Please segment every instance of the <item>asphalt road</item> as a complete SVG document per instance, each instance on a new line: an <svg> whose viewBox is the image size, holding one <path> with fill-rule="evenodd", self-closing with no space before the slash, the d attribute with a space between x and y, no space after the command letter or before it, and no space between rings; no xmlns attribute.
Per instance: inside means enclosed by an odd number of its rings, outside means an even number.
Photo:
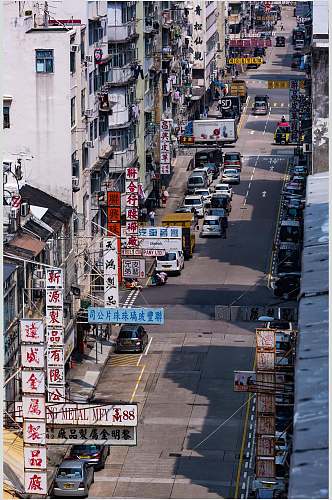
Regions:
<svg viewBox="0 0 332 500"><path fill-rule="evenodd" d="M166 287L145 289L137 297L134 305L165 306L166 323L161 327L148 327L151 343L144 355L111 355L95 394L99 401L137 401L139 406L138 446L134 448L124 447L113 447L104 470L95 473L95 482L90 491L90 498L234 498L238 477L239 459L243 436L246 396L233 391L233 371L237 369L249 370L253 367L254 323L230 323L214 320L214 305L269 303L273 298L271 290L267 288L271 259L271 251L279 205L280 192L291 148L273 146L273 133L282 114L287 114L288 90L267 90L267 79L289 79L295 74L290 69L290 48L273 48L267 63L257 70L248 71L249 97L262 92L269 94L273 111L266 117L251 116L249 102L239 139L233 149L242 153L244 158L240 185L234 188L233 206L226 239L201 239L197 233L196 252L179 277L171 277ZM283 23L289 33L294 22L293 18L284 16Z"/></svg>

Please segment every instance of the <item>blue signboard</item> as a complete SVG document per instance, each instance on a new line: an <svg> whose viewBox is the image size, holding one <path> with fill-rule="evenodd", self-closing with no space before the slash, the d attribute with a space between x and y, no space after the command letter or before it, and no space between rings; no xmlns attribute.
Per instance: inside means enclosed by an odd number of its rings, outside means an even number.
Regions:
<svg viewBox="0 0 332 500"><path fill-rule="evenodd" d="M153 324L160 325L164 324L164 308L111 308L89 307L88 310L88 323L112 324Z"/></svg>

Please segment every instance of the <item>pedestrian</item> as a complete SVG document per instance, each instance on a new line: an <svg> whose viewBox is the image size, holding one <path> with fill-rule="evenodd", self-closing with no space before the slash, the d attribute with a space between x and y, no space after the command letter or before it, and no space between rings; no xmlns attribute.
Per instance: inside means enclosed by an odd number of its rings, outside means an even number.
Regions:
<svg viewBox="0 0 332 500"><path fill-rule="evenodd" d="M237 69L235 72L235 77L237 78L239 76L239 72Z"/></svg>
<svg viewBox="0 0 332 500"><path fill-rule="evenodd" d="M218 111L220 111L221 113L222 107L222 102L221 97L218 101L218 103L217 107Z"/></svg>
<svg viewBox="0 0 332 500"><path fill-rule="evenodd" d="M167 203L167 201L169 197L169 194L167 190L165 189L162 194L162 202L165 206Z"/></svg>
<svg viewBox="0 0 332 500"><path fill-rule="evenodd" d="M155 225L155 213L153 209L149 212L149 215L150 225L153 226Z"/></svg>
<svg viewBox="0 0 332 500"><path fill-rule="evenodd" d="M143 207L141 211L142 221L144 223L146 223L147 219L147 208L145 207Z"/></svg>

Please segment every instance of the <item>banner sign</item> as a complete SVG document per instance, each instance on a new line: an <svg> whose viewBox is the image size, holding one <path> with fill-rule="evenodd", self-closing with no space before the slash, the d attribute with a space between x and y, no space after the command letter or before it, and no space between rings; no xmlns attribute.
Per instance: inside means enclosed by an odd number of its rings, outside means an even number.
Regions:
<svg viewBox="0 0 332 500"><path fill-rule="evenodd" d="M270 370L274 370L275 366L275 353L273 352L261 352L257 351L256 354L256 365L257 371L263 370L262 371Z"/></svg>
<svg viewBox="0 0 332 500"><path fill-rule="evenodd" d="M138 417L137 404L109 404L103 405L80 403L64 403L55 405L51 403L46 403L46 420L47 424L58 425L105 426L137 426ZM22 416L23 402L15 402L15 420L22 423ZM38 420L29 420L34 424L39 424Z"/></svg>
<svg viewBox="0 0 332 500"><path fill-rule="evenodd" d="M289 89L290 87L290 81L288 80L268 80L268 89ZM305 85L305 81L303 80L294 80L299 82L299 86L302 90L303 89Z"/></svg>
<svg viewBox="0 0 332 500"><path fill-rule="evenodd" d="M273 458L267 457L257 457L256 462L256 478L271 478L275 477L275 460L273 456Z"/></svg>
<svg viewBox="0 0 332 500"><path fill-rule="evenodd" d="M227 64L233 65L240 64L247 64L245 65L252 64L263 64L264 61L262 57L232 57L227 60Z"/></svg>
<svg viewBox="0 0 332 500"><path fill-rule="evenodd" d="M175 226L163 227L140 227L138 233L140 238L155 238L159 239L164 238L182 238L182 227Z"/></svg>
<svg viewBox="0 0 332 500"><path fill-rule="evenodd" d="M111 237L103 238L103 253L104 275L104 303L105 307L118 307L119 303L119 295L118 272L118 246L117 242L118 238L115 236Z"/></svg>
<svg viewBox="0 0 332 500"><path fill-rule="evenodd" d="M66 445L82 444L87 445L113 445L137 446L137 428L134 426L130 427L126 426L118 426L110 428L105 426L99 427L88 427L59 426L55 427L48 427L46 431L46 438L47 444Z"/></svg>
<svg viewBox="0 0 332 500"><path fill-rule="evenodd" d="M258 456L265 457L274 457L275 451L275 439L274 435L270 436L263 435L259 435L256 440L256 444L257 448L256 452Z"/></svg>
<svg viewBox="0 0 332 500"><path fill-rule="evenodd" d="M88 310L88 322L94 324L134 324L138 323L143 324L153 324L160 325L164 324L164 308L117 308L111 309L107 308L89 307Z"/></svg>
<svg viewBox="0 0 332 500"><path fill-rule="evenodd" d="M143 256L148 257L156 257L165 255L166 252L165 249L142 249L143 255Z"/></svg>
<svg viewBox="0 0 332 500"><path fill-rule="evenodd" d="M258 393L256 397L257 403L257 413L270 414L275 414L275 396L273 395Z"/></svg>
<svg viewBox="0 0 332 500"><path fill-rule="evenodd" d="M121 254L124 256L142 256L142 249L140 248L122 248L121 250Z"/></svg>
<svg viewBox="0 0 332 500"><path fill-rule="evenodd" d="M229 47L250 48L262 47L261 48L271 47L272 45L271 39L263 39L257 38L253 37L255 38L241 39L230 39L229 42Z"/></svg>
<svg viewBox="0 0 332 500"><path fill-rule="evenodd" d="M47 480L47 470L34 471L26 470L25 468L24 475L24 483L25 493L29 494L34 495L33 498L35 498L35 495L47 495L48 491Z"/></svg>
<svg viewBox="0 0 332 500"><path fill-rule="evenodd" d="M170 153L171 145L171 127L172 119L161 119L160 122L160 174L170 174L171 156L171 151Z"/></svg>
<svg viewBox="0 0 332 500"><path fill-rule="evenodd" d="M123 259L123 276L126 278L145 278L146 276L145 261L146 263L145 259Z"/></svg>
<svg viewBox="0 0 332 500"><path fill-rule="evenodd" d="M257 351L269 351L274 352L276 343L275 338L275 330L271 329L258 329L260 328L256 329L256 347Z"/></svg>
<svg viewBox="0 0 332 500"><path fill-rule="evenodd" d="M44 343L44 331L43 320L23 319L20 322L20 326L21 342L36 343Z"/></svg>
<svg viewBox="0 0 332 500"><path fill-rule="evenodd" d="M108 236L117 236L117 242L118 264L118 274L117 278L119 284L122 280L121 273L121 238L120 240L121 234L121 191L107 191L107 224Z"/></svg>
<svg viewBox="0 0 332 500"><path fill-rule="evenodd" d="M258 418L257 417L256 428L256 435L265 434L273 435L275 431L275 416L263 416L263 415Z"/></svg>
<svg viewBox="0 0 332 500"><path fill-rule="evenodd" d="M234 391L239 392L255 392L256 390L256 372L252 371L235 371L234 374Z"/></svg>
<svg viewBox="0 0 332 500"><path fill-rule="evenodd" d="M138 209L139 193L139 166L134 166L132 167L127 167L125 173L125 181L126 203L126 247L131 247L136 248L139 246L138 233L138 225L139 213Z"/></svg>

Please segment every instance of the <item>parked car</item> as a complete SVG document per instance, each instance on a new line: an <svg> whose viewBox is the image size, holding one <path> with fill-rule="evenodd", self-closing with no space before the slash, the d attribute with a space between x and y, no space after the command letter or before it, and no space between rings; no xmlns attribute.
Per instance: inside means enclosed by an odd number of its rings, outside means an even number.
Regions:
<svg viewBox="0 0 332 500"><path fill-rule="evenodd" d="M226 152L224 155L224 168L230 167L230 165L233 169L235 167L241 170L242 170L242 157L241 153L237 152Z"/></svg>
<svg viewBox="0 0 332 500"><path fill-rule="evenodd" d="M301 199L305 196L305 191L303 188L296 184L288 183L284 188L282 193L284 197L285 198L289 198L295 195Z"/></svg>
<svg viewBox="0 0 332 500"><path fill-rule="evenodd" d="M224 181L230 184L240 184L240 171L236 168L225 168L222 175L222 181Z"/></svg>
<svg viewBox="0 0 332 500"><path fill-rule="evenodd" d="M99 445L91 444L87 445L84 444L80 445L75 445L71 448L70 452L70 456L73 460L75 459L79 459L90 465L94 466L95 470L99 470L104 468L106 459L110 452L110 447L105 445Z"/></svg>
<svg viewBox="0 0 332 500"><path fill-rule="evenodd" d="M285 219L292 220L299 220L299 221L303 219L303 212L299 207L295 207L289 206L285 208L284 215Z"/></svg>
<svg viewBox="0 0 332 500"><path fill-rule="evenodd" d="M290 274L282 277L277 280L274 284L274 290L273 288L274 295L278 297L282 297L286 299L295 299L298 295L300 291L300 277L295 275Z"/></svg>
<svg viewBox="0 0 332 500"><path fill-rule="evenodd" d="M296 208L300 210L301 211L303 211L305 205L305 201L302 197L294 196L288 196L290 197L285 197L283 201L283 205L286 209L289 208Z"/></svg>
<svg viewBox="0 0 332 500"><path fill-rule="evenodd" d="M228 227L228 219L226 210L222 208L211 208L207 210L206 215L207 216L216 216L220 218L224 223L226 228Z"/></svg>
<svg viewBox="0 0 332 500"><path fill-rule="evenodd" d="M207 185L209 186L213 181L213 175L212 170L205 166L200 166L202 167L196 168L192 171L192 174L205 174L207 177Z"/></svg>
<svg viewBox="0 0 332 500"><path fill-rule="evenodd" d="M143 326L135 324L130 325L129 324L125 325L122 325L117 340L116 338L115 353L126 352L143 352L148 343L148 336Z"/></svg>
<svg viewBox="0 0 332 500"><path fill-rule="evenodd" d="M184 256L183 251L179 250L171 250L165 253L165 255L157 257L156 262L156 272L163 271L169 273L174 272L180 274L184 266Z"/></svg>
<svg viewBox="0 0 332 500"><path fill-rule="evenodd" d="M291 170L291 174L294 175L298 175L300 174L306 176L308 175L308 170L306 166L302 165L295 165Z"/></svg>
<svg viewBox="0 0 332 500"><path fill-rule="evenodd" d="M208 205L207 208L221 208L225 209L227 214L228 214L228 216L231 211L232 206L231 205L231 201L229 197L223 194L219 193L214 193L211 198L211 202L209 207Z"/></svg>
<svg viewBox="0 0 332 500"><path fill-rule="evenodd" d="M203 198L203 202L210 202L211 196L212 196L212 192L211 188L207 187L207 188L196 188L194 194L197 195L201 196Z"/></svg>
<svg viewBox="0 0 332 500"><path fill-rule="evenodd" d="M220 217L214 216L205 216L202 227L201 234L202 237L209 236L216 236L220 237L222 236L222 232L221 221Z"/></svg>
<svg viewBox="0 0 332 500"><path fill-rule="evenodd" d="M187 181L187 193L190 194L194 193L196 188L205 188L207 187L209 182L207 177L208 176L203 173L198 173L194 171L193 171L189 177Z"/></svg>
<svg viewBox="0 0 332 500"><path fill-rule="evenodd" d="M266 324L266 328L276 329L280 331L292 331L293 329L293 325L291 322L284 320L274 319L270 321L267 321Z"/></svg>
<svg viewBox="0 0 332 500"><path fill-rule="evenodd" d="M189 195L185 197L183 204L184 207L188 207L191 209L195 209L198 217L203 217L204 213L204 204L202 196L198 195Z"/></svg>
<svg viewBox="0 0 332 500"><path fill-rule="evenodd" d="M203 164L203 168L206 168L208 173L208 175L212 174L212 179L214 180L218 178L220 172L219 168L216 163L208 162L210 163L207 163Z"/></svg>
<svg viewBox="0 0 332 500"><path fill-rule="evenodd" d="M295 243L281 243L278 250L277 255L277 276L291 273L301 273L301 252L300 245Z"/></svg>
<svg viewBox="0 0 332 500"><path fill-rule="evenodd" d="M78 459L77 460L65 459L60 465L56 473L52 494L56 497L68 498L73 497L84 497L88 496L89 490L91 485L94 481L94 469L92 465L90 465L83 461Z"/></svg>
<svg viewBox="0 0 332 500"><path fill-rule="evenodd" d="M291 242L298 243L302 240L302 226L299 220L282 220L281 222L279 236L279 241L283 243Z"/></svg>
<svg viewBox="0 0 332 500"><path fill-rule="evenodd" d="M207 163L215 163L220 169L222 166L223 161L222 154L222 149L220 148L216 148L212 149L208 149L199 151L195 153L194 161L195 165L196 169L197 168Z"/></svg>
<svg viewBox="0 0 332 500"><path fill-rule="evenodd" d="M229 184L225 183L218 183L215 187L215 192L224 194L230 197L231 200L233 196L233 191Z"/></svg>

